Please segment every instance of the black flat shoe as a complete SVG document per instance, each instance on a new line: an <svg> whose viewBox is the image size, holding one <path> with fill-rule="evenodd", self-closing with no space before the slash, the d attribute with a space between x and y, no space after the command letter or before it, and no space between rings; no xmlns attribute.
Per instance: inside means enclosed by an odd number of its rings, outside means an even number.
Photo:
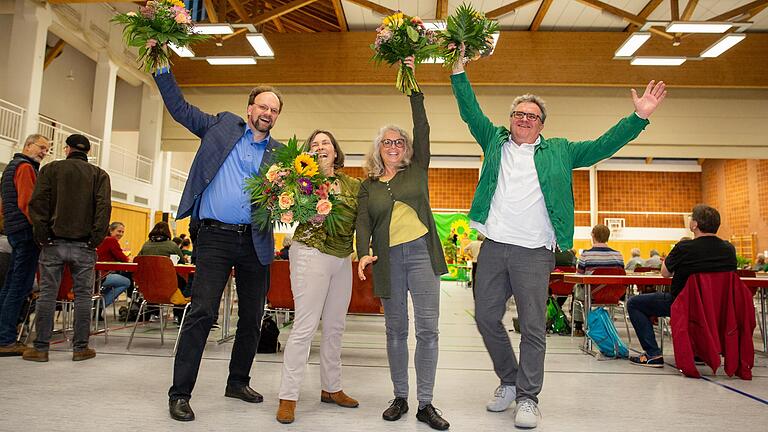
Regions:
<svg viewBox="0 0 768 432"><path fill-rule="evenodd" d="M187 399L179 399L175 400L169 400L169 410L171 418L178 421L191 421L195 420L195 415L191 408Z"/></svg>
<svg viewBox="0 0 768 432"><path fill-rule="evenodd" d="M439 430L447 430L450 426L449 422L442 418L440 412L433 405L429 404L424 407L423 409L419 409L417 412L416 418L420 421L424 422L434 429Z"/></svg>
<svg viewBox="0 0 768 432"><path fill-rule="evenodd" d="M247 385L240 387L236 387L227 385L225 392L225 396L227 397L240 399L247 402L252 403L259 403L263 402L263 396L251 388Z"/></svg>
<svg viewBox="0 0 768 432"><path fill-rule="evenodd" d="M402 415L408 412L408 407L407 400L403 398L395 398L391 403L390 407L385 410L382 415L382 419L389 421L395 421L401 418Z"/></svg>

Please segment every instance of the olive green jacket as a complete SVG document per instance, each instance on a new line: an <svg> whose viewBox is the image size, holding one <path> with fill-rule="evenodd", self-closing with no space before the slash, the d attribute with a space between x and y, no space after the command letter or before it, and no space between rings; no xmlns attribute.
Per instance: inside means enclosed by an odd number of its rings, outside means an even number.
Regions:
<svg viewBox="0 0 768 432"><path fill-rule="evenodd" d="M430 160L429 126L424 105L424 97L422 93L413 93L410 99L414 127L413 134L413 155L410 165L398 173L387 183L371 178L366 179L362 182L358 198L358 211L356 227L356 244L358 257L368 256L370 244L373 249L373 255L379 258L373 265L374 295L383 298L390 298L390 288L389 229L394 201L400 201L414 209L420 220L428 228L427 241L433 270L437 276L448 272L440 240L436 228L429 201L428 178L428 171Z"/></svg>
<svg viewBox="0 0 768 432"><path fill-rule="evenodd" d="M569 249L573 246L574 224L574 204L572 180L572 170L576 168L587 167L611 156L629 142L636 138L650 122L646 119L642 119L634 113L621 120L596 140L574 142L563 138L553 138L547 139L542 136L534 151L534 161L541 189L549 216L556 235L558 245L561 250ZM465 73L451 75L452 88L457 101L462 120L468 125L471 133L481 147L484 153L482 169L469 214L469 219L485 224L491 203L498 182L501 162L502 146L510 140L510 131L502 126L496 126L483 114Z"/></svg>

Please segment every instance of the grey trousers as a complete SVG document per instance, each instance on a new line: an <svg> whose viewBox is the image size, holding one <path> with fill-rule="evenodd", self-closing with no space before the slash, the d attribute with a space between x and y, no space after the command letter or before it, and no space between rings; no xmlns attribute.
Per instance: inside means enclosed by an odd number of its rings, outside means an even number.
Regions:
<svg viewBox="0 0 768 432"><path fill-rule="evenodd" d="M475 318L480 333L494 365L494 369L502 384L517 386L517 400L530 399L538 403L538 395L542 389L546 340L546 309L549 276L555 265L554 253L544 247L533 249L495 242L487 238L483 243L479 255L475 294ZM502 322L506 309L506 303L513 294L516 302L521 336L519 365L512 347L508 332Z"/></svg>
<svg viewBox="0 0 768 432"><path fill-rule="evenodd" d="M389 367L394 389L394 396L407 399L409 391L408 382L408 364L409 360L408 339L409 324L408 313L408 291L413 302L416 336L415 365L417 381L417 398L421 406L432 402L438 356L438 335L440 280L432 268L426 237L422 237L416 240L390 248L391 284L391 298L381 300L384 307Z"/></svg>
<svg viewBox="0 0 768 432"><path fill-rule="evenodd" d="M55 240L53 245L44 246L41 251L39 260L40 282L40 294L36 308L36 323L37 335L33 346L39 351L48 351L54 322L55 306L65 264L69 266L73 280L74 305L75 307L73 345L73 352L82 351L88 348L90 329L92 294L94 290L94 268L96 260L96 251L88 247L86 243L61 240Z"/></svg>

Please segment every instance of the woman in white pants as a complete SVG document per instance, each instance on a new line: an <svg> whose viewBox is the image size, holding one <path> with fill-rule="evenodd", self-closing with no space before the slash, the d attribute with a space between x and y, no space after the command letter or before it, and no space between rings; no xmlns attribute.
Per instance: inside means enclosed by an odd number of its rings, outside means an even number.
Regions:
<svg viewBox="0 0 768 432"><path fill-rule="evenodd" d="M334 403L342 407L355 408L359 402L342 392L341 373L341 344L346 315L352 292L352 273L351 260L354 226L357 209L357 197L360 186L360 181L337 171L344 164L344 155L332 133L322 130L315 130L310 136L306 144L311 152L317 153L320 168L326 176L334 178L331 189L342 192L336 206L342 221L333 236L326 231L322 221L301 224L296 228L289 254L291 286L295 305L295 320L285 348L278 408L276 419L281 423L292 423L295 418L295 408L309 355L312 340L322 318L322 339L320 353L321 381L321 402ZM315 190L321 197L329 191Z"/></svg>

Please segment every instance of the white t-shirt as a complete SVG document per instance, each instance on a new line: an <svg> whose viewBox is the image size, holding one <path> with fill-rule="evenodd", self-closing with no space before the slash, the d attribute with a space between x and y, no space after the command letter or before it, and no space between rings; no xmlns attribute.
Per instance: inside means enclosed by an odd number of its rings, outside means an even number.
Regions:
<svg viewBox="0 0 768 432"><path fill-rule="evenodd" d="M484 224L471 220L471 227L476 229L490 239L496 242L515 245L533 249L544 246L551 250L555 250L556 238L545 203L534 162L534 150L540 142L540 136L535 143L518 145L511 140L503 145L499 178L491 203L487 219Z"/></svg>

